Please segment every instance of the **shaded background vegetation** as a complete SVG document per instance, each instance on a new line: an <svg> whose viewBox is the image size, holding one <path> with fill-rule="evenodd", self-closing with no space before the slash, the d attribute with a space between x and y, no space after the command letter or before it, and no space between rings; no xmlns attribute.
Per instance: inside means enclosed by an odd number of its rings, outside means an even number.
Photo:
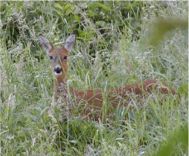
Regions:
<svg viewBox="0 0 189 156"><path fill-rule="evenodd" d="M17 154L34 155L44 154L55 155L83 155L83 153L90 155L137 155L151 153L168 134L172 133L173 127L176 128L183 126L187 119L187 103L188 89L187 78L188 70L187 66L188 30L176 28L183 20L185 20L188 14L187 2L140 2L134 1L120 2L116 1L76 2L65 2L61 1L51 2L37 2L32 1L16 2L1 2L0 8L1 18L0 26L1 30L0 34L1 38L0 60L1 86L0 92L1 130L1 151L3 155L13 155ZM50 70L48 61L38 42L38 36L42 34L55 44L59 45L63 43L66 37L71 33L75 33L77 37L75 46L70 58L69 83L74 86L81 89L96 88L101 88L106 91L106 88L120 86L127 83L131 83L149 78L156 78L164 81L178 89L181 98L168 96L166 100L161 101L161 96L155 95L155 100L148 98L142 105L143 110L134 98L130 104L132 109L128 108L122 117L119 112L117 117L120 121L115 121L110 124L104 124L89 123L82 121L75 121L71 124L61 124L53 120L47 115L48 109L52 101L52 85L53 77ZM160 44L157 36L162 33L165 34L163 28L172 29L165 24L171 25L171 20L162 24L161 20L158 28L157 20L154 25L158 30L153 34L149 35L151 30L149 23L158 17L165 19L176 18L177 21L174 31L167 32L163 41L160 36ZM174 152L175 155L186 155L186 148L180 148L183 146L173 144L177 147ZM154 47L144 44L147 38L156 37L152 39ZM124 115L128 120L124 125L122 119ZM178 17L182 21L178 22ZM62 137L57 137L60 133Z"/></svg>
<svg viewBox="0 0 189 156"><path fill-rule="evenodd" d="M120 39L120 34L128 28L132 33L132 39L135 40L139 37L138 33L140 29L142 10L150 5L144 2L114 2L108 1L100 2L63 2L59 1L55 2L25 2L4 2L1 7L2 14L2 28L5 41L8 48L13 44L17 44L19 42L24 48L27 44L31 44L32 52L33 55L38 58L40 57L37 51L38 47L36 47L36 39L39 34L44 34L48 36L52 41L56 42L61 40L64 36L68 36L68 34L73 33L77 34L77 41L81 41L85 49L83 49L89 53L92 61L95 57L96 51L100 51L101 57L105 66L103 66L105 69L109 58L107 53L111 52L114 45L114 41Z"/></svg>

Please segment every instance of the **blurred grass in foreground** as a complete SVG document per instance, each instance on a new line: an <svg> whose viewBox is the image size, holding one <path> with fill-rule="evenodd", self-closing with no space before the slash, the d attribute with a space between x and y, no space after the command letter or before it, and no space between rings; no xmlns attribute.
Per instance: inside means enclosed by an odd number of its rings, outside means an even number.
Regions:
<svg viewBox="0 0 189 156"><path fill-rule="evenodd" d="M177 29L184 29L182 30L186 29L187 31L188 25L188 21L186 17L186 19L172 18L159 18L155 20L152 24L152 29L149 35L149 44L153 46L156 46L159 42L163 40L166 34L171 31Z"/></svg>
<svg viewBox="0 0 189 156"><path fill-rule="evenodd" d="M188 21L187 19L171 18L167 18L165 19L155 19L157 20L154 22L152 27L152 31L149 36L149 44L153 46L157 46L165 37L167 33L176 29L178 29L187 30L188 26ZM188 147L188 125L186 122L185 125L179 129L175 130L168 138L167 141L163 142L160 146L159 150L155 153L154 152L153 156L172 156L176 145L179 144L181 144L182 149L187 153ZM188 88L189 87L185 85L180 87L179 88L178 92L183 92L187 94Z"/></svg>
<svg viewBox="0 0 189 156"><path fill-rule="evenodd" d="M185 125L178 129L171 135L168 137L167 141L166 141L161 144L160 149L152 156L172 156L174 154L174 150L177 145L180 145L183 149L184 152L185 150L187 154L188 146L188 124L186 123Z"/></svg>

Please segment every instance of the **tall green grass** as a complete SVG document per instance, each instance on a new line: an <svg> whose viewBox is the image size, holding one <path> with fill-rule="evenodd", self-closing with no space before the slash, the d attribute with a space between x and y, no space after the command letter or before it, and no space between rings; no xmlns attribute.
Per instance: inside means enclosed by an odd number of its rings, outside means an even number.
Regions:
<svg viewBox="0 0 189 156"><path fill-rule="evenodd" d="M49 65L49 61L40 47L37 40L38 35L42 33L55 43L65 40L67 34L71 32L74 25L71 18L69 20L70 13L63 7L76 7L76 9L81 9L76 2L59 4L44 2L3 2L1 8L0 73L0 125L0 154L5 156L16 155L118 155L151 155L157 152L161 147L159 154L168 146L173 155L187 155L186 141L182 139L178 139L184 126L185 133L188 114L188 65L187 51L188 49L188 30L176 29L168 33L164 39L154 48L148 46L143 42L148 38L150 21L153 21L156 16L167 17L185 17L188 15L187 2L156 2L130 3L128 6L126 1L124 7L130 10L132 14L132 20L128 17L128 24L122 25L121 15L114 10L115 16L111 31L106 30L109 37L103 38L90 16L83 16L86 14L85 9L80 10L84 20L82 21L87 23L79 33L74 49L70 54L69 63L69 76L68 81L70 85L82 90L100 88L106 92L106 89L120 86L149 78L154 78L165 82L172 87L176 87L178 95L162 95L155 93L140 101L133 96L129 102L129 105L124 112L118 110L115 114L115 120L102 123L90 122L72 118L67 122L61 123L58 118L62 111L57 109L56 114L49 113L51 105L54 102L52 97L53 93L53 76ZM105 13L112 9L119 9L122 5L118 3L114 5L108 4L90 4L83 2L86 6L100 7ZM97 18L99 16L94 8L90 13L93 18ZM106 63L112 65L109 67L104 66L104 58L107 58ZM95 59L88 52L95 52ZM91 50L90 42L96 43L96 49L94 43ZM133 29L133 25L141 27L138 29ZM139 23L135 22L138 18L142 19ZM178 136L175 140L170 134ZM181 127L181 131L173 132ZM106 22L104 28L109 27ZM136 10L140 10L141 16ZM68 18L66 24L65 17ZM170 142L174 140L174 145ZM91 13L95 13L93 17ZM19 31L18 35L15 31ZM65 23L61 25L64 20Z"/></svg>

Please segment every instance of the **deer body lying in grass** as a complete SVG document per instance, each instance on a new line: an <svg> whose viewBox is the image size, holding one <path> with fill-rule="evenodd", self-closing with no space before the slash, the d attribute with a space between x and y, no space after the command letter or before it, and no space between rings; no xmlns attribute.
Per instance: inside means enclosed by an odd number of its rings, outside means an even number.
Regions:
<svg viewBox="0 0 189 156"><path fill-rule="evenodd" d="M98 120L101 116L101 112L104 104L104 95L102 91L100 90L89 90L81 91L71 87L67 86L67 78L68 64L68 60L69 54L74 44L75 40L75 35L70 35L67 39L63 47L58 48L54 47L53 46L45 37L41 36L39 37L39 41L43 48L46 52L51 62L51 66L56 79L55 78L54 87L55 96L58 98L58 97L62 97L64 102L68 105L68 111L71 111L72 108L78 104L82 102L84 102L85 103L84 108L84 113L82 114L83 118ZM116 109L120 104L119 99L119 97L126 99L129 97L129 94L143 95L151 92L155 89L164 94L173 93L173 95L175 91L161 84L156 80L144 80L146 81L130 85L126 85L116 89L108 90L106 94L107 95L108 103L112 109ZM72 94L71 95L75 100L74 104L70 102L70 98L68 98L68 94ZM128 104L122 104L125 108Z"/></svg>

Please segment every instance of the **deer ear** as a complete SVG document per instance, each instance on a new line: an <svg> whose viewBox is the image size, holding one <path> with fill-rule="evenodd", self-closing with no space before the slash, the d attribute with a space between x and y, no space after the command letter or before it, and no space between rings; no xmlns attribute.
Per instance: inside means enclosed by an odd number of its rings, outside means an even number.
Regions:
<svg viewBox="0 0 189 156"><path fill-rule="evenodd" d="M71 51L73 46L75 42L75 35L73 34L69 36L66 40L64 47L66 50L70 52Z"/></svg>
<svg viewBox="0 0 189 156"><path fill-rule="evenodd" d="M43 36L39 36L39 41L40 43L43 48L47 53L48 54L53 47L52 44L47 40L49 39L47 39Z"/></svg>

